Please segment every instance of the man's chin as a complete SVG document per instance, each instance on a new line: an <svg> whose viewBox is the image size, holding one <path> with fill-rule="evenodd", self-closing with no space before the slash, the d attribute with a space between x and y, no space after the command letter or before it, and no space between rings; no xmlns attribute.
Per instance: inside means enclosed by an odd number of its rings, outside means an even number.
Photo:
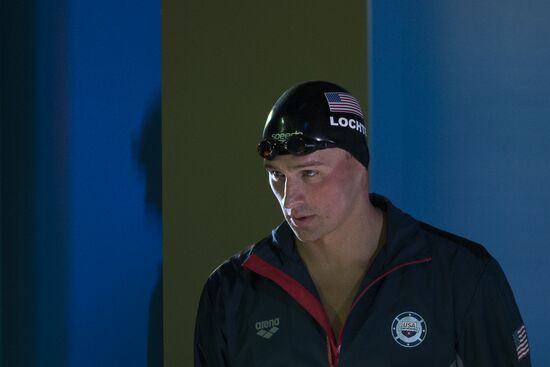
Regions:
<svg viewBox="0 0 550 367"><path fill-rule="evenodd" d="M320 237L319 233L315 231L309 230L308 230L304 228L297 227L289 223L292 230L295 236L299 241L304 242L312 242L318 240Z"/></svg>

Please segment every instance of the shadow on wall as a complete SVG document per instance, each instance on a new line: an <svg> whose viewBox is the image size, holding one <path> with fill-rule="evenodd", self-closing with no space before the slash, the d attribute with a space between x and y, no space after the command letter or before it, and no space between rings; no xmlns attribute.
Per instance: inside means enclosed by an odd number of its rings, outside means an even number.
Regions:
<svg viewBox="0 0 550 367"><path fill-rule="evenodd" d="M153 215L162 221L162 166L161 133L161 100L159 95L146 111L142 125L142 129L139 136L134 142L134 157L138 163L145 177L145 199L147 210ZM162 264L159 264L159 270L157 280L150 299L149 306L148 335L148 356L147 367L163 367L163 317L162 312L163 308L162 289Z"/></svg>

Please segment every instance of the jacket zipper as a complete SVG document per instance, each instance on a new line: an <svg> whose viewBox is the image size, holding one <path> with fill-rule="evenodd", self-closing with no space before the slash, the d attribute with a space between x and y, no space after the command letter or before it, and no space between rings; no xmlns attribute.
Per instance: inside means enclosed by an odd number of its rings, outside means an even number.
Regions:
<svg viewBox="0 0 550 367"><path fill-rule="evenodd" d="M320 325L324 329L327 339L328 359L330 367L338 367L342 344L343 335L349 316L358 302L371 287L392 273L404 267L429 262L433 259L429 257L397 265L384 273L372 281L358 296L353 302L347 317L339 334L337 342L331 328L322 304L300 283L296 280L259 257L253 254L244 262L242 266L262 276L275 282L303 307Z"/></svg>
<svg viewBox="0 0 550 367"><path fill-rule="evenodd" d="M432 259L431 257L427 257L421 259L397 265L384 273L372 281L357 297L354 301L339 333L338 339L337 343L330 343L329 345L334 345L334 353L333 360L329 362L331 367L338 367L339 363L339 359L342 346L342 340L347 321L353 310L356 305L368 290L377 283L392 273L402 268L418 264L430 262Z"/></svg>

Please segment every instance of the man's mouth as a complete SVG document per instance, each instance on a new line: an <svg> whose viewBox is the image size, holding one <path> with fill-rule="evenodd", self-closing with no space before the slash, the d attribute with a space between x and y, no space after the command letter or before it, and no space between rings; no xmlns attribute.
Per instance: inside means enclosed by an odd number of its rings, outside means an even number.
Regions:
<svg viewBox="0 0 550 367"><path fill-rule="evenodd" d="M298 216L292 216L290 219L291 222L294 226L299 227L309 224L312 220L314 216L315 215L302 215Z"/></svg>

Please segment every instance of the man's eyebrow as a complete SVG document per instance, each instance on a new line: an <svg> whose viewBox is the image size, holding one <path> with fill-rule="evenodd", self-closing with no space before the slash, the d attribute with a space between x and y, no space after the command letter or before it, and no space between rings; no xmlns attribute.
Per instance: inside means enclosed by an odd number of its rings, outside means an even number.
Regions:
<svg viewBox="0 0 550 367"><path fill-rule="evenodd" d="M266 162L265 164L264 162L264 168L267 169L276 169L276 167L272 165L271 164Z"/></svg>
<svg viewBox="0 0 550 367"><path fill-rule="evenodd" d="M321 161L313 160L311 161L307 161L300 164L294 165L289 168L294 169L296 169L295 170L309 167L313 167L325 165L325 163Z"/></svg>
<svg viewBox="0 0 550 367"><path fill-rule="evenodd" d="M291 166L290 167L291 170L297 170L310 167L314 167L321 166L325 165L325 163L321 161L315 160L310 160L312 161L307 161L302 163ZM278 170L279 168L267 162L263 164L265 169L269 169Z"/></svg>

